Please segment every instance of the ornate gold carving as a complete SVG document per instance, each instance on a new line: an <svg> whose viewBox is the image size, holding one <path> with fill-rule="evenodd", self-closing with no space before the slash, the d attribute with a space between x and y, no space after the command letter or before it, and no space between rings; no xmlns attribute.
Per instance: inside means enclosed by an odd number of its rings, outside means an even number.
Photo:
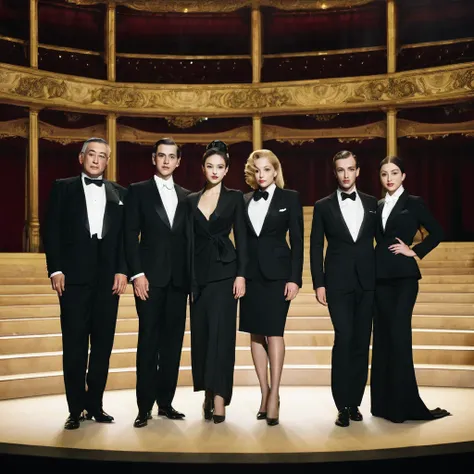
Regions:
<svg viewBox="0 0 474 474"><path fill-rule="evenodd" d="M13 91L16 94L39 99L44 99L65 98L67 91L67 87L64 81L55 80L49 77L41 77L37 78L31 77L20 77L18 83Z"/></svg>
<svg viewBox="0 0 474 474"><path fill-rule="evenodd" d="M376 0L264 0L240 0L236 1L222 0L137 0L133 1L123 0L67 0L67 2L79 5L91 5L100 3L122 5L132 9L153 12L173 12L180 13L203 12L218 12L222 13L235 11L242 8L254 6L267 6L279 9L291 11L302 10L320 10L340 8L350 8L365 5L375 1Z"/></svg>
<svg viewBox="0 0 474 474"><path fill-rule="evenodd" d="M340 114L310 114L309 116L320 122L326 122L330 121L339 115Z"/></svg>
<svg viewBox="0 0 474 474"><path fill-rule="evenodd" d="M373 110L451 103L474 97L474 62L455 65L404 72L387 75L279 83L207 85L165 85L116 83L59 74L52 78L50 72L6 64L0 64L0 100L24 106L38 106L96 113L115 113L119 115L146 116L252 116L313 113L318 114Z"/></svg>
<svg viewBox="0 0 474 474"><path fill-rule="evenodd" d="M173 116L169 117L165 117L165 118L168 123L168 124L173 125L179 128L185 129L186 128L190 128L194 126L198 123L204 120L204 119L199 117L181 116Z"/></svg>

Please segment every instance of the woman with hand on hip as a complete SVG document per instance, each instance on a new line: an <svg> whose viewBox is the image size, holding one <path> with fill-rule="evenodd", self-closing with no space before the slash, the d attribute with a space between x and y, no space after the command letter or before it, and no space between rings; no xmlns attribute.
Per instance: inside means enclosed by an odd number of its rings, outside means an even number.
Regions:
<svg viewBox="0 0 474 474"><path fill-rule="evenodd" d="M239 330L251 334L251 352L261 391L261 402L256 419L266 419L268 425L273 426L279 424L279 390L285 354L284 335L285 325L290 303L296 296L302 284L303 252L303 212L299 192L285 189L281 162L271 150L261 149L250 154L245 167L245 179L253 191L245 195L248 248L247 289L245 297L241 301ZM270 366L270 382L268 378L268 361ZM288 231L290 246L286 239Z"/></svg>
<svg viewBox="0 0 474 474"><path fill-rule="evenodd" d="M403 161L398 157L392 156L384 158L380 164L380 181L386 193L385 198L379 201L377 214L376 243L375 253L376 263L376 311L373 330L373 347L371 369L371 411L373 415L398 423L408 420L430 420L445 417L451 413L439 408L429 410L420 397L415 374L412 350L412 330L411 323L413 310L417 297L421 275L415 258L423 258L443 240L443 230L420 197L411 195L404 189L403 184L406 176ZM422 226L430 233L419 243L412 246L416 233Z"/></svg>
<svg viewBox="0 0 474 474"><path fill-rule="evenodd" d="M188 196L192 232L191 245L192 296L191 300L191 351L194 391L206 390L203 408L205 419L220 423L225 420L225 407L231 403L235 359L237 302L245 293L245 272L247 256L247 240L242 191L227 189L221 182L229 170L229 156L226 144L221 141L213 141L208 146L202 158L202 169L206 182L203 189ZM234 234L235 248L229 236L232 230Z"/></svg>

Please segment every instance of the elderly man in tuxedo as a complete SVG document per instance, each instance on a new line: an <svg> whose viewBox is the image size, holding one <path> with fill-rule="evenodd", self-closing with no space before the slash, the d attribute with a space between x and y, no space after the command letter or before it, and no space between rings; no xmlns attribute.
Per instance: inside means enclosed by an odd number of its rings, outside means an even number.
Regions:
<svg viewBox="0 0 474 474"><path fill-rule="evenodd" d="M333 158L334 172L338 185L337 190L328 196L316 202L314 206L310 244L310 260L313 285L318 303L328 307L335 334L332 356L331 383L332 393L338 411L336 426L347 427L351 421L361 421L363 417L359 409L367 383L369 350L372 323L375 285L375 268L374 241L376 222L377 198L360 192L356 187L356 181L360 171L357 157L349 151L340 151ZM326 254L323 258L325 238L327 242Z"/></svg>
<svg viewBox="0 0 474 474"><path fill-rule="evenodd" d="M78 428L84 417L103 423L110 423L115 419L103 410L103 395L108 377L109 361L113 346L119 300L120 295L125 292L127 284L127 271L123 243L123 223L125 188L102 177L110 158L110 147L104 139L92 137L85 142L79 154L79 162L82 167L82 175L54 181L48 204L42 233L48 272L53 289L59 296L63 352L63 367L65 388L69 412L64 428L70 430Z"/></svg>
<svg viewBox="0 0 474 474"><path fill-rule="evenodd" d="M164 416L170 419L182 419L185 415L172 408L172 401L176 391L185 325L187 300L190 287L189 241L186 196L191 192L174 183L173 174L181 160L181 150L171 138L161 138L154 146L152 157L154 175L146 181L134 183L129 186L125 208L125 250L134 289L136 307L139 319L139 329L137 351L137 371L136 392L138 413L133 426L139 428L146 426L152 415L151 411L155 401L158 406L158 416Z"/></svg>

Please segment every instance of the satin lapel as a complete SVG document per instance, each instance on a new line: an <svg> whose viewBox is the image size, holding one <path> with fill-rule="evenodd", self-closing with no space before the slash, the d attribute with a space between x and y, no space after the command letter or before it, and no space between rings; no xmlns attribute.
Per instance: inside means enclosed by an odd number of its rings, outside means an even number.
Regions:
<svg viewBox="0 0 474 474"><path fill-rule="evenodd" d="M365 197L360 193L358 193L358 195L361 200L361 201L363 208L364 213L363 215L363 219L360 227L359 230L356 241L363 235L363 231L365 226L367 222L369 212L367 208L367 203Z"/></svg>
<svg viewBox="0 0 474 474"><path fill-rule="evenodd" d="M171 226L165 209L162 200L157 186L154 178L151 178L150 182L149 180L150 191L153 197L153 202L155 210L167 227L171 229Z"/></svg>
<svg viewBox="0 0 474 474"><path fill-rule="evenodd" d="M255 191L248 193L244 195L245 215L245 218L248 226L251 230L256 237L257 235L250 219L249 216L248 209L249 211L249 205L252 199L255 192Z"/></svg>
<svg viewBox="0 0 474 474"><path fill-rule="evenodd" d="M395 218L404 208L409 195L407 190L404 190L404 191L398 199L387 220L385 227L385 231L387 231L393 223L393 222Z"/></svg>
<svg viewBox="0 0 474 474"><path fill-rule="evenodd" d="M186 198L186 194L183 189L179 185L174 185L178 200L178 202L174 218L172 227L176 229L184 218L185 214ZM166 211L165 214L166 216Z"/></svg>
<svg viewBox="0 0 474 474"><path fill-rule="evenodd" d="M230 202L228 190L225 186L222 185L220 193L216 207L213 213L210 217L210 222L212 219L216 219L221 216L223 212L227 206Z"/></svg>
<svg viewBox="0 0 474 474"><path fill-rule="evenodd" d="M283 195L283 191L278 187L276 187L271 200L269 207L262 226L262 231L261 229L260 235L262 235L266 229L269 224L269 217L274 210L278 209L278 204L280 201Z"/></svg>
<svg viewBox="0 0 474 474"><path fill-rule="evenodd" d="M338 200L337 191L331 195L330 201L329 199L330 207L331 211L336 220L342 227L345 231L349 240L353 243L353 240L349 229L346 223L342 214Z"/></svg>
<svg viewBox="0 0 474 474"><path fill-rule="evenodd" d="M385 233L382 222L382 213L385 202L385 201L386 200L382 199L378 202L377 213L377 224L379 227L380 232L383 234Z"/></svg>
<svg viewBox="0 0 474 474"><path fill-rule="evenodd" d="M77 202L79 209L79 213L86 229L90 234L90 226L88 217L86 199L81 176L79 176L76 181L72 182L73 190L74 194L77 194L78 198L76 202Z"/></svg>
<svg viewBox="0 0 474 474"><path fill-rule="evenodd" d="M103 239L111 227L111 218L112 220L111 211L111 204L118 204L120 201L120 197L118 193L110 181L104 180L105 191L106 195L106 203L103 222L102 235Z"/></svg>

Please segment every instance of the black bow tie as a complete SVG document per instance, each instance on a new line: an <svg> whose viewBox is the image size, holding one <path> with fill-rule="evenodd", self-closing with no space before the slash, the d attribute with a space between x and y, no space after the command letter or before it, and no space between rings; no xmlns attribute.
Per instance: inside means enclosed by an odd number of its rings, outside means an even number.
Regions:
<svg viewBox="0 0 474 474"><path fill-rule="evenodd" d="M269 195L268 191L264 191L258 190L254 193L253 199L256 201L260 200L262 198L265 200L267 200L269 196Z"/></svg>
<svg viewBox="0 0 474 474"><path fill-rule="evenodd" d="M342 200L343 201L348 198L353 200L354 202L356 199L356 193L354 190L353 192L349 194L344 192L341 192L341 196Z"/></svg>
<svg viewBox="0 0 474 474"><path fill-rule="evenodd" d="M92 183L100 187L103 185L103 180L101 179L92 179L88 177L84 177L84 182L85 180L86 185L88 185Z"/></svg>

